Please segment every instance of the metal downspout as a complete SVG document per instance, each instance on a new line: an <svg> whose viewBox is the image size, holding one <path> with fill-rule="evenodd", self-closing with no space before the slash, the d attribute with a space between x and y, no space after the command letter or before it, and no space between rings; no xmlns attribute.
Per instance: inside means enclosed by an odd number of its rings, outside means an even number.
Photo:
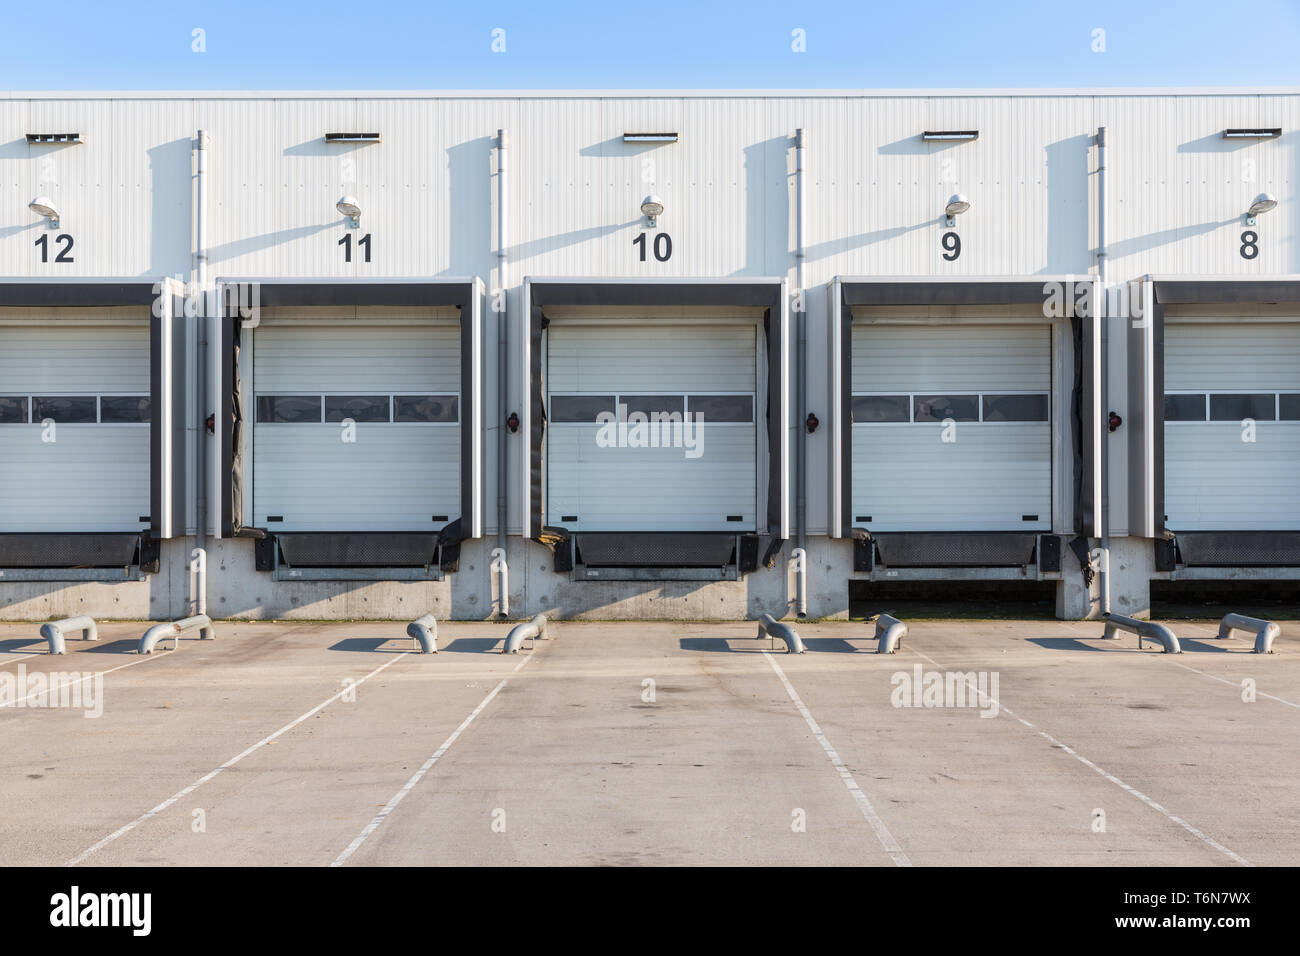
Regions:
<svg viewBox="0 0 1300 956"><path fill-rule="evenodd" d="M493 557L492 568L497 572L499 593L499 617L509 619L509 584L507 554L507 520L508 454L507 431L504 423L508 401L508 301L509 269L507 252L508 220L508 194L507 183L508 131L499 128L497 141L498 163L498 277L500 298L498 305L498 465L498 542Z"/></svg>
<svg viewBox="0 0 1300 956"><path fill-rule="evenodd" d="M806 251L805 245L806 199L805 172L805 135L803 129L797 129L795 135L796 157L796 301L799 307L796 312L797 342L795 369L796 415L796 543L795 560L797 617L804 618L807 614L806 490L807 434L805 426L807 407L805 366L806 362L806 328L805 273Z"/></svg>
<svg viewBox="0 0 1300 956"><path fill-rule="evenodd" d="M1108 390L1109 328L1110 324L1106 204L1107 150L1106 127L1099 127L1097 136L1098 152L1098 245L1097 260L1100 291L1099 315L1101 323L1101 390L1098 426L1108 430L1102 433L1101 456L1100 522L1101 526L1101 552L1098 573L1102 615L1108 615L1111 609L1109 560L1110 556L1109 515L1109 433L1108 419L1109 399Z"/></svg>
<svg viewBox="0 0 1300 956"><path fill-rule="evenodd" d="M208 256L206 240L207 210L207 175L208 133L199 129L196 139L197 156L196 247L195 261L197 285L195 299L197 342L196 381L195 385L197 426L196 433L196 510L195 555L204 554L201 572L191 577L195 588L191 597L195 614L206 614L206 556L205 552L207 515L207 410L209 403L207 391L208 320L207 299L207 270Z"/></svg>

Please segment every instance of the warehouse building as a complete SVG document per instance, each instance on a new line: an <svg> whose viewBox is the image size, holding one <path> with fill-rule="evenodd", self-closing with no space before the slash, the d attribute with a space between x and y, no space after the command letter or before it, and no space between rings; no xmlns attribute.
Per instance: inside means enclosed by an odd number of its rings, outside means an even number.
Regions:
<svg viewBox="0 0 1300 956"><path fill-rule="evenodd" d="M226 617L487 619L531 615L700 619L846 615L853 588L906 581L939 594L954 580L1052 588L1061 618L1148 613L1152 581L1300 581L1300 221L1300 91L1099 91L1095 92L16 94L0 96L0 174L10 198L0 216L0 617L175 617L197 600L203 556L207 609Z"/></svg>

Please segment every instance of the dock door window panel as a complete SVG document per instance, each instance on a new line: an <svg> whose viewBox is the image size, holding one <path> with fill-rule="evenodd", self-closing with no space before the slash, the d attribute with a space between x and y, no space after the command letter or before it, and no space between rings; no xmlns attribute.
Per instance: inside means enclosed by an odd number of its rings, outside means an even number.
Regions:
<svg viewBox="0 0 1300 956"><path fill-rule="evenodd" d="M1300 332L1300 321L1280 316L1278 321L1167 316L1164 329L1163 526L1174 533L1300 531Z"/></svg>
<svg viewBox="0 0 1300 956"><path fill-rule="evenodd" d="M82 396L0 396L0 424L40 424L48 420L58 424L150 424L151 400L149 395Z"/></svg>
<svg viewBox="0 0 1300 956"><path fill-rule="evenodd" d="M855 323L852 336L851 465L853 524L876 532L1002 532L1049 531L1052 526L1052 328L1043 323L1016 325Z"/></svg>
<svg viewBox="0 0 1300 956"><path fill-rule="evenodd" d="M152 494L168 476L161 455L153 449L150 326L137 318L148 309L132 310L130 320L113 308L88 308L81 312L92 325L44 319L27 324L0 324L0 503L0 533L137 534L163 513Z"/></svg>
<svg viewBox="0 0 1300 956"><path fill-rule="evenodd" d="M458 423L458 397L453 395L402 396L384 395L363 396L313 395L301 396L257 395L257 424L335 424L350 420L356 423Z"/></svg>
<svg viewBox="0 0 1300 956"><path fill-rule="evenodd" d="M578 533L629 532L752 532L758 528L758 428L755 414L760 330L753 325L566 326L562 320L548 327L546 348L547 422L545 438L546 523Z"/></svg>
<svg viewBox="0 0 1300 956"><path fill-rule="evenodd" d="M253 395L251 525L286 532L423 532L442 530L463 511L462 462L466 437L461 428L461 330L454 324L410 313L397 313L388 321L331 322L329 315L271 313L249 338L248 383Z"/></svg>

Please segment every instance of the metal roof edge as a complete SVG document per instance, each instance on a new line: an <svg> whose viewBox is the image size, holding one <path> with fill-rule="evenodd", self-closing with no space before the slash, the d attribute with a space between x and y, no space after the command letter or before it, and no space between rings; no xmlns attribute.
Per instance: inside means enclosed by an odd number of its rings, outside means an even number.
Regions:
<svg viewBox="0 0 1300 956"><path fill-rule="evenodd" d="M816 99L850 98L867 99L948 97L956 98L1005 97L1009 98L1211 96L1300 96L1300 87L1082 87L1078 88L862 89L653 89L640 90L592 89L529 90L508 89L494 90L264 90L231 91L227 90L41 91L0 91L0 100L294 100L387 99L428 100L451 99L663 99L685 98Z"/></svg>

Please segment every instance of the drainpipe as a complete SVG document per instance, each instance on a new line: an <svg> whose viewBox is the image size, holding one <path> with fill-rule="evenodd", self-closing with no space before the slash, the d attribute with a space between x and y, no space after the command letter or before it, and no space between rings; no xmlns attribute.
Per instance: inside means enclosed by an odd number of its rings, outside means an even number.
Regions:
<svg viewBox="0 0 1300 956"><path fill-rule="evenodd" d="M509 616L509 604L507 550L507 490L508 452L507 433L504 422L508 400L508 311L507 307L509 275L507 252L508 220L508 192L507 183L508 131L499 128L497 141L498 165L498 278L500 294L500 309L498 317L498 509L498 546L494 553L492 568L497 574L499 594L499 617L506 620Z"/></svg>
<svg viewBox="0 0 1300 956"><path fill-rule="evenodd" d="M1107 147L1106 127L1099 127L1097 136L1098 154L1098 243L1097 262L1100 291L1099 315L1101 323L1101 382L1100 411L1103 421L1097 422L1097 427L1106 427L1104 423L1109 405L1108 387L1109 329L1110 324L1109 305L1106 201ZM1098 576L1102 615L1110 613L1110 574L1109 565L1110 547L1109 524L1109 431L1102 433L1101 454L1101 478L1100 501L1101 543Z"/></svg>
<svg viewBox="0 0 1300 956"><path fill-rule="evenodd" d="M206 551L201 548L194 548L191 553L190 570L190 577L191 591L194 596L193 615L207 615L206 588Z"/></svg>
<svg viewBox="0 0 1300 956"><path fill-rule="evenodd" d="M806 492L807 434L805 424L807 414L805 365L806 361L805 237L806 201L805 172L805 135L803 129L797 129L795 135L796 159L796 279L798 310L795 315L797 343L795 369L796 415L796 431L798 438L795 444L796 468L796 611L799 618L807 616Z"/></svg>
<svg viewBox="0 0 1300 956"><path fill-rule="evenodd" d="M199 574L190 576L193 583L197 577L196 589L192 599L198 614L206 613L206 558L205 549L207 514L207 477L206 473L207 431L206 423L208 402L207 387L207 315L206 300L208 256L206 238L207 212L207 177L208 133L199 129L196 139L197 158L196 163L196 249L195 260L197 288L196 328L197 332L196 389L196 527L194 556L203 556Z"/></svg>

